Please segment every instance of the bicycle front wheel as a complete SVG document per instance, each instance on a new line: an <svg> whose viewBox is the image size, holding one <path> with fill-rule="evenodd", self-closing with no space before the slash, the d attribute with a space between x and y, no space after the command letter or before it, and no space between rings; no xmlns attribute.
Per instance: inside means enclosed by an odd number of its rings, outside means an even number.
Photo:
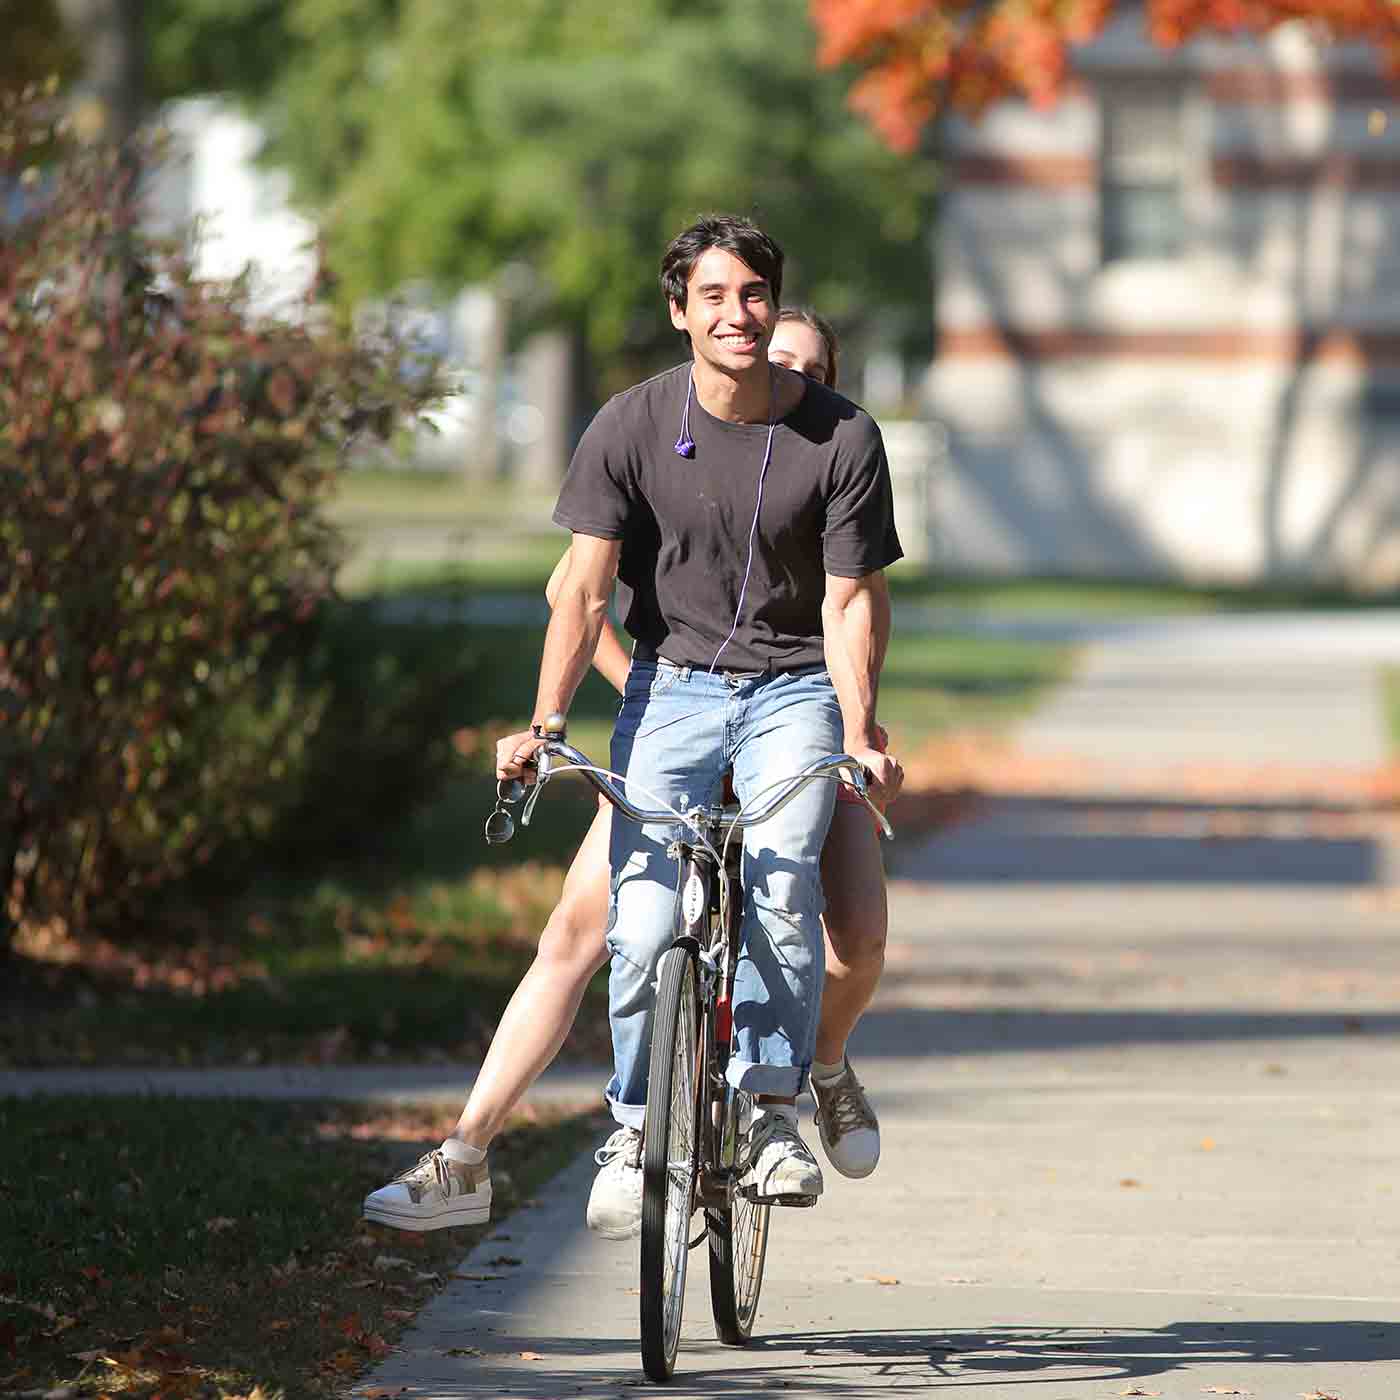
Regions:
<svg viewBox="0 0 1400 1400"><path fill-rule="evenodd" d="M736 1193L726 1209L709 1208L706 1212L712 1309L719 1341L728 1345L744 1345L749 1341L756 1316L768 1241L770 1207ZM737 1101L729 1111L737 1112Z"/></svg>
<svg viewBox="0 0 1400 1400"><path fill-rule="evenodd" d="M680 1335L697 1167L698 1037L697 986L694 959L686 948L670 948L660 963L653 1027L644 1136L640 1307L642 1360L647 1375L654 1381L666 1381L673 1373Z"/></svg>

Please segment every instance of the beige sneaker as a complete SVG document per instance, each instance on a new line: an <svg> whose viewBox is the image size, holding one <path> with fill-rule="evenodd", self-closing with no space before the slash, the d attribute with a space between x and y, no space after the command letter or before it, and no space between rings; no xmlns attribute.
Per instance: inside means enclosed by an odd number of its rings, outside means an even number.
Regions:
<svg viewBox="0 0 1400 1400"><path fill-rule="evenodd" d="M846 1058L841 1075L822 1083L812 1076L810 1083L817 1106L816 1121L825 1153L831 1163L843 1176L856 1179L867 1177L875 1170L880 1154L879 1124L869 1100Z"/></svg>
<svg viewBox="0 0 1400 1400"><path fill-rule="evenodd" d="M488 1163L470 1164L450 1158L439 1148L424 1155L417 1164L386 1185L369 1194L363 1202L363 1214L367 1220L401 1229L421 1231L488 1223L490 1216L491 1188Z"/></svg>

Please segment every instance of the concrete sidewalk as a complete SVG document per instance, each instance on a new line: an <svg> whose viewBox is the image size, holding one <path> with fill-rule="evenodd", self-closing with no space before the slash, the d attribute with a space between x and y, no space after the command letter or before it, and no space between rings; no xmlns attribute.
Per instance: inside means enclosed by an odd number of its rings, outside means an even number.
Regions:
<svg viewBox="0 0 1400 1400"><path fill-rule="evenodd" d="M695 1251L676 1394L743 1396L788 1392L850 1396L964 1390L982 1400L1224 1395L1392 1400L1400 1393L1400 914L1390 887L1383 829L1301 822L1222 842L1191 828L1189 806L1118 799L1088 821L1084 800L992 802L972 823L898 849L892 862L890 967L879 1000L858 1031L853 1053L880 1109L886 1149L877 1175L863 1184L834 1176L817 1210L776 1214L756 1343L742 1352L718 1346L709 1322L704 1249ZM1242 750L1340 770L1384 756L1372 658L1400 653L1394 623L1330 662L1327 683L1298 654L1299 630L1251 619L1253 636L1180 646L1143 637L1099 640L1086 673L1037 719L1026 739L1046 752L1097 755L1117 743L1120 763L1176 745L1195 762L1235 762ZM360 1391L431 1396L618 1396L643 1383L637 1356L636 1247L595 1240L581 1224L592 1164L581 1160L536 1207L505 1221Z"/></svg>

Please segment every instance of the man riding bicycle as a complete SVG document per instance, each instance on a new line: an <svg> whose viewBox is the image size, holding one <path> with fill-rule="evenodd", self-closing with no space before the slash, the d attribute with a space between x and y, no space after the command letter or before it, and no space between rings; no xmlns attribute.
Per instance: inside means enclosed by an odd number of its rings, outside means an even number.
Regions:
<svg viewBox="0 0 1400 1400"><path fill-rule="evenodd" d="M814 759L845 750L869 770L876 799L893 798L903 777L896 760L881 752L874 716L882 647L875 621L880 570L900 557L888 471L878 429L868 415L833 391L766 360L781 291L783 254L772 239L747 220L722 215L698 221L672 241L662 260L661 279L675 327L687 335L694 359L609 400L575 451L553 518L572 532L570 559L546 635L532 728L498 743L497 777L514 778L540 743L546 716L564 713L591 661L616 577L633 592L624 625L636 642L612 746L612 763L640 805L686 809L715 800L727 773L744 803ZM835 799L831 784L812 784L765 827L745 834L743 949L736 982L730 1081L758 1099L748 1146L752 1194L777 1204L809 1201L822 1191L820 1168L798 1134L794 1103L811 1066L823 967L819 859ZM589 1226L613 1239L636 1234L641 1212L640 1130L643 1120L656 966L670 939L676 882L670 829L614 822L611 835L610 1010L615 1062L606 1097L619 1127L603 1148L588 1211Z"/></svg>

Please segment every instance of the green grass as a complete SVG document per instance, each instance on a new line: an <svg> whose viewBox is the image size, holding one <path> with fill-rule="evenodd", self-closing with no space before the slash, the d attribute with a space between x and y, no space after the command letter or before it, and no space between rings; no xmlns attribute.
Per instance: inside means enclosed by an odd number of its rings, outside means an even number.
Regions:
<svg viewBox="0 0 1400 1400"><path fill-rule="evenodd" d="M1060 644L951 635L897 636L890 646L882 676L879 703L880 717L902 750L908 752L953 730L1000 730L1030 712L1049 687L1069 674L1073 664L1073 649Z"/></svg>
<svg viewBox="0 0 1400 1400"><path fill-rule="evenodd" d="M898 564L889 573L892 594L897 601L997 613L1059 613L1075 615L1110 616L1395 606L1395 595L1360 594L1335 587L1219 586L1134 580L1037 577L1004 580L941 576Z"/></svg>
<svg viewBox="0 0 1400 1400"><path fill-rule="evenodd" d="M511 1269L508 1215L597 1134L596 1115L575 1115L513 1124L492 1149L495 1221L488 1227L411 1234L368 1225L360 1216L360 1200L439 1141L455 1119L454 1110L337 1104L132 1098L0 1101L0 1363L0 1392L35 1393L71 1386L73 1395L206 1397L285 1394L288 1400L337 1394L385 1354L400 1331L483 1236L501 1236L500 1271Z"/></svg>
<svg viewBox="0 0 1400 1400"><path fill-rule="evenodd" d="M331 510L333 518L345 525L410 522L440 523L447 519L499 527L524 519L548 520L554 502L555 492L525 493L506 482L489 482L457 473L421 470L389 470L358 469L342 474Z"/></svg>
<svg viewBox="0 0 1400 1400"><path fill-rule="evenodd" d="M349 596L381 596L410 595L441 598L469 597L482 592L520 593L528 595L543 607L545 583L569 543L566 534L553 529L547 533L503 536L483 533L463 537L452 558L427 561L397 558L389 554L376 554L372 533L347 565L338 585Z"/></svg>

